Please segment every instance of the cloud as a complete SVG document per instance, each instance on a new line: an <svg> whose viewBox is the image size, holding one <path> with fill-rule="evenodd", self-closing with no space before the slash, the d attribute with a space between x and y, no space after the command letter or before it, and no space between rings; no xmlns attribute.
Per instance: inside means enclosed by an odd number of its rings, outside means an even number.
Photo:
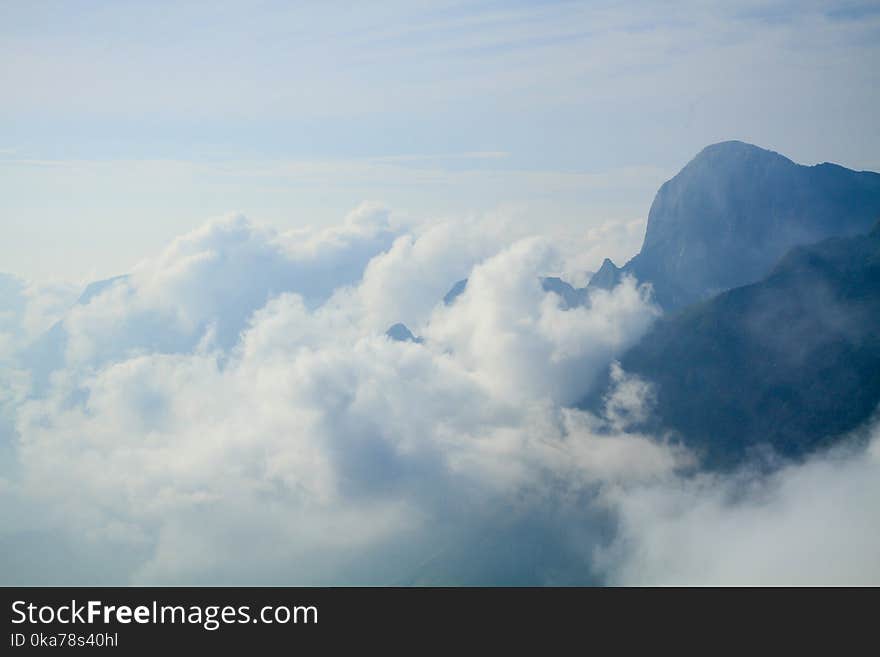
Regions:
<svg viewBox="0 0 880 657"><path fill-rule="evenodd" d="M540 276L573 268L564 250L543 237L519 239L500 224L453 221L406 229L379 206L362 206L336 228L280 234L236 216L214 221L182 237L64 314L64 354L43 388L31 387L28 368L4 382L6 416L15 438L0 476L0 546L12 557L0 567L3 583L550 584L713 580L712 556L665 566L677 544L685 555L714 549L721 560L726 548L709 540L738 524L755 531L732 578L760 574L764 526L801 528L811 480L829 483L829 512L839 503L856 504L873 466L854 479L849 466L820 462L786 468L776 479L753 476L753 489L766 491L733 508L726 500L740 489L738 480L695 475L692 455L664 438L631 432L632 421L650 412L651 386L614 368L615 389L601 418L569 407L590 390L596 376L642 335L658 315L648 288L627 277L615 290L594 292L586 306L563 310L559 297L542 289ZM862 513L837 518L838 534L866 549L876 537ZM405 321L425 339L421 344L389 341L383 331L396 321ZM466 291L447 307L441 299L453 282L467 276ZM48 554L66 569L46 568L33 554ZM781 499L770 515L751 499ZM860 534L847 530L847 522L863 522Z"/></svg>
<svg viewBox="0 0 880 657"><path fill-rule="evenodd" d="M545 293L536 274L555 270L559 265L558 255L545 240L536 239L521 241L473 269L464 293L450 306L439 306L425 332L427 337L450 345L458 360L489 386L498 388L510 399L530 399L547 397L563 405L573 404L586 394L594 375L645 332L658 313L651 304L646 287L638 287L634 279L628 279L612 293L597 291L592 297L590 306L563 310L556 295Z"/></svg>
<svg viewBox="0 0 880 657"><path fill-rule="evenodd" d="M616 584L708 584L863 585L880 583L880 524L873 503L880 494L880 429L875 423L866 447L863 438L816 456L801 464L790 464L768 476L749 468L725 477L704 475L631 489L616 488L605 491L605 502L614 508L620 523L618 536L610 547L598 552L609 581Z"/></svg>
<svg viewBox="0 0 880 657"><path fill-rule="evenodd" d="M626 444L581 444L590 422L558 404L573 394L552 381L560 375L587 388L593 370L638 337L657 313L632 280L617 291L598 295L591 309L561 311L557 298L540 290L539 276L561 258L544 239L523 240L497 251L498 237L491 228L443 224L412 234L393 235L384 211L361 208L341 226L315 235L276 234L236 216L214 222L175 241L160 254L71 311L63 321L69 338L64 361L45 394L23 401L15 408L20 476L12 482L20 497L45 509L47 528L85 553L122 550L140 557L119 567L125 581L161 582L230 580L342 582L379 571L397 579L422 577L419 565L440 541L452 555L504 507L517 528L556 497L557 479L575 492L587 485L588 471L670 467L649 449L636 459L625 458ZM385 327L402 318L424 330L424 345L394 343L383 336ZM451 307L442 305L442 294L460 276L471 276L468 292ZM399 554L401 568L389 574L388 554ZM649 439L631 438L632 450Z"/></svg>
<svg viewBox="0 0 880 657"><path fill-rule="evenodd" d="M48 363L42 350L31 358L30 367L54 371L63 365L80 367L104 365L137 353L185 353L203 342L227 349L236 343L250 316L275 295L295 290L310 308L322 303L339 287L357 282L370 259L388 248L397 234L390 224L387 210L367 203L353 211L341 226L315 231L304 230L282 233L252 224L242 215L232 215L213 221L176 239L157 256L137 264L129 275L106 282L98 292L73 307L64 317L53 349L48 350L55 359Z"/></svg>
<svg viewBox="0 0 880 657"><path fill-rule="evenodd" d="M61 282L37 283L29 282L12 275L0 272L0 363L14 358L15 354L44 332L67 312L74 302L78 293L76 286Z"/></svg>

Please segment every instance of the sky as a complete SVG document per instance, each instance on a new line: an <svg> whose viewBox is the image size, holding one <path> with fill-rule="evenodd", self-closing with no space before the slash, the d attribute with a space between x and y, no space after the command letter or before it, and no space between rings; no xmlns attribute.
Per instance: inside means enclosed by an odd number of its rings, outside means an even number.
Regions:
<svg viewBox="0 0 880 657"><path fill-rule="evenodd" d="M427 225L452 217L465 221L504 215L524 229L576 239L597 232L630 236L608 246L610 256L623 261L637 250L654 191L707 144L735 138L771 148L807 165L830 160L852 168L880 170L880 133L875 122L880 90L880 3L874 2L539 2L232 3L228 2L0 2L0 270L32 280L85 282L128 271L173 239L213 218L233 211L280 230L334 225L365 200L382 204L403 222ZM602 260L597 250L582 266L594 269Z"/></svg>
<svg viewBox="0 0 880 657"><path fill-rule="evenodd" d="M704 146L730 138L751 142L809 164L830 160L857 169L879 169L880 7L877 3L580 3L0 2L0 584L621 584L880 583L880 424L874 421L795 463L759 452L730 473L700 469L699 456L665 434L642 434L658 397L655 385L622 370L617 362L662 316L649 283L625 277L612 289L593 288L581 305L569 306L541 280L553 274L580 286L607 255L621 264L639 249L653 193ZM608 376L602 408L577 407ZM393 341L385 331L402 321L420 341ZM466 277L466 288L448 304L445 293ZM121 275L82 294L86 282Z"/></svg>

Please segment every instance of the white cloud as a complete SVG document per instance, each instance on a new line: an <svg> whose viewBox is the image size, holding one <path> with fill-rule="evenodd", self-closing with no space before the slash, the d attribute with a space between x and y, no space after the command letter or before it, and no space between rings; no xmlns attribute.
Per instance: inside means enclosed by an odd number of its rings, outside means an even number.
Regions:
<svg viewBox="0 0 880 657"><path fill-rule="evenodd" d="M540 290L539 276L561 258L545 240L521 240L491 256L503 239L495 228L449 223L398 236L392 244L387 212L362 207L341 227L315 235L274 234L237 216L214 222L175 241L164 251L69 313L64 323L69 335L66 360L45 396L20 403L16 413L21 496L46 507L51 529L99 551L122 547L141 557L126 567L128 581L184 581L250 574L264 581L273 567L296 581L338 581L412 542L411 555L400 563L414 570L437 538L437 523L450 524L448 540L462 541L461 531L501 504L513 504L517 515L542 502L557 479L577 491L598 471L665 469L673 463L643 438L591 444L588 420L558 405L589 386L594 371L645 330L656 312L632 282L596 297L592 308L562 312L555 297ZM424 345L394 343L383 336L384 328L397 319L412 321L426 335ZM451 307L442 306L442 295L461 275L471 277L467 293ZM553 380L561 375L564 382L580 381L569 391ZM641 445L645 453L634 460L624 455Z"/></svg>
<svg viewBox="0 0 880 657"><path fill-rule="evenodd" d="M619 533L611 548L598 552L610 581L617 584L814 585L863 585L880 583L880 523L874 503L880 498L880 427L874 426L870 443L845 444L830 452L816 455L801 465L791 464L767 476L748 468L727 476L700 475L692 478L673 478L659 484L641 487L607 489L604 499L620 517Z"/></svg>
<svg viewBox="0 0 880 657"><path fill-rule="evenodd" d="M299 293L310 308L323 303L338 287L357 282L370 259L387 248L397 234L390 226L387 210L366 204L350 214L343 225L323 230L282 233L252 224L242 215L232 215L209 223L177 239L157 256L137 264L129 277L117 281L84 305L77 305L63 321L67 334L66 360L69 364L110 362L132 353L156 351L170 353L186 352L205 339L227 349L236 343L250 316L274 296L291 290Z"/></svg>
<svg viewBox="0 0 880 657"><path fill-rule="evenodd" d="M60 282L38 283L25 281L9 274L0 272L0 362L9 359L48 329L66 313L73 304L77 296L77 286Z"/></svg>
<svg viewBox="0 0 880 657"><path fill-rule="evenodd" d="M406 230L378 206L362 206L339 227L317 232L277 233L232 216L189 233L66 315L67 352L47 388L27 396L28 372L8 378L3 412L16 429L12 467L1 470L0 543L13 557L0 570L4 582L217 583L556 583L688 581L758 577L769 567L761 540L800 535L808 507L829 513L844 502L855 506L876 465L875 455L861 471L827 462L792 468L756 487L775 505L726 504L737 481L687 476L694 461L686 451L655 437L628 432L631 421L649 412L651 387L614 369L615 390L601 419L568 407L589 391L595 377L643 333L658 314L646 289L629 278L612 291L596 291L588 306L563 311L556 296L541 289L540 275L572 268L564 252L544 238L517 239L498 224L453 222ZM838 516L836 549L849 540L851 553L876 545L876 534L862 513ZM27 561L34 540L64 556L66 574ZM404 319L425 339L422 344L394 342L382 335L389 323ZM449 307L441 299L455 279L469 278L467 290ZM720 542L745 527L739 563ZM804 577L846 578L848 571L807 570ZM818 504L808 485L827 483L828 503ZM720 572L720 559L737 566Z"/></svg>
<svg viewBox="0 0 880 657"><path fill-rule="evenodd" d="M427 338L449 345L458 360L489 386L502 389L505 396L512 399L548 398L564 405L574 404L586 394L594 376L644 332L657 314L650 302L647 289L639 287L629 278L612 293L595 291L590 306L565 311L560 308L558 297L542 291L538 275L559 269L560 257L546 241L537 238L520 242L474 268L465 291L451 307L438 307L426 332Z"/></svg>

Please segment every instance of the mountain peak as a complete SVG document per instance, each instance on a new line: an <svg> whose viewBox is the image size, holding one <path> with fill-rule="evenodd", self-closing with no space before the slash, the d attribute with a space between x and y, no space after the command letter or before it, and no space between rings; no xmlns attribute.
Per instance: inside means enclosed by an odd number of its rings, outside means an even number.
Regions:
<svg viewBox="0 0 880 657"><path fill-rule="evenodd" d="M706 164L707 163L714 164L728 163L736 166L744 161L759 162L769 162L776 161L782 164L798 166L791 159L775 151L749 143L737 140L729 140L707 145L685 166Z"/></svg>
<svg viewBox="0 0 880 657"><path fill-rule="evenodd" d="M599 270L591 277L588 287L592 288L596 288L609 290L613 288L619 283L621 276L621 271L609 258L605 258Z"/></svg>
<svg viewBox="0 0 880 657"><path fill-rule="evenodd" d="M632 274L641 282L652 282L658 303L668 310L679 308L731 288L757 281L792 247L816 242L832 236L851 236L869 231L880 212L880 175L868 172L856 172L837 165L803 166L775 152L740 141L725 141L705 147L675 176L660 187L651 206L645 238L640 253L620 270Z"/></svg>
<svg viewBox="0 0 880 657"><path fill-rule="evenodd" d="M693 158L696 159L705 155L728 154L742 153L765 154L789 159L772 150L764 148L750 143L739 140L728 140L717 142L706 146Z"/></svg>

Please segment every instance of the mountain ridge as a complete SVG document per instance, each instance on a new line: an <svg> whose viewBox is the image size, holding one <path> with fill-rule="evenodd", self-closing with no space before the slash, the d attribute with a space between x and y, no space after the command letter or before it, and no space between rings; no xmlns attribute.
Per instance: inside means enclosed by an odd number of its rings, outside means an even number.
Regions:
<svg viewBox="0 0 880 657"><path fill-rule="evenodd" d="M725 292L659 320L642 340L620 357L622 370L655 384L656 404L654 415L640 429L661 433L671 431L698 452L709 466L726 467L740 462L750 451L766 445L785 457L799 457L831 443L869 421L880 403L880 266L880 222L868 234L852 237L833 237L815 244L792 248L763 280ZM608 391L610 375L580 406L596 411Z"/></svg>
<svg viewBox="0 0 880 657"><path fill-rule="evenodd" d="M657 302L669 312L732 288L760 280L790 248L838 235L855 235L866 232L880 214L880 173L853 170L829 162L810 166L795 163L782 154L739 141L728 141L706 146L671 179L660 186L650 209L645 237L640 252L620 268L608 259L590 281L592 287L614 287L625 273L652 284Z"/></svg>

